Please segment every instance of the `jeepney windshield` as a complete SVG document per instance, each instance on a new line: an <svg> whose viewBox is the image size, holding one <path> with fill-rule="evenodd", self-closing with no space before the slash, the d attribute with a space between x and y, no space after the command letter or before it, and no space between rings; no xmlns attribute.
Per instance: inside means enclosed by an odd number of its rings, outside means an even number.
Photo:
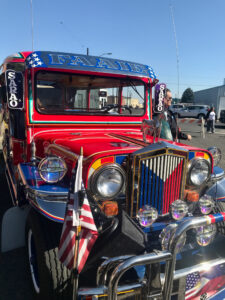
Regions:
<svg viewBox="0 0 225 300"><path fill-rule="evenodd" d="M143 81L129 78L117 78L89 75L71 74L54 72L40 71L36 74L35 87L36 85L35 96L36 109L41 113L46 114L91 114L106 115L111 114L116 116L125 115L144 115L145 91L145 86Z"/></svg>

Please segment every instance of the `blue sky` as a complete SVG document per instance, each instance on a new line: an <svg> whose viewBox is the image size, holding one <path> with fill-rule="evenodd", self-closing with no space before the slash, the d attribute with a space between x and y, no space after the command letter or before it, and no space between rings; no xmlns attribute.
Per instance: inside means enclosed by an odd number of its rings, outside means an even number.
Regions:
<svg viewBox="0 0 225 300"><path fill-rule="evenodd" d="M50 50L85 54L88 47L91 55L100 55L104 53L112 53L111 57L143 63L152 66L161 82L165 82L172 91L174 96L181 96L184 90L189 87L195 91L216 86L222 85L225 77L225 0L219 0L154 0L103 0L66 0L62 1L56 0L33 0L34 42L34 50ZM1 14L1 34L0 61L10 54L19 51L32 49L31 10L30 0L0 0ZM177 56L174 30L171 11L171 5L173 13L178 47L178 56ZM179 71L179 86L178 83L178 69ZM176 62L179 57L179 66Z"/></svg>

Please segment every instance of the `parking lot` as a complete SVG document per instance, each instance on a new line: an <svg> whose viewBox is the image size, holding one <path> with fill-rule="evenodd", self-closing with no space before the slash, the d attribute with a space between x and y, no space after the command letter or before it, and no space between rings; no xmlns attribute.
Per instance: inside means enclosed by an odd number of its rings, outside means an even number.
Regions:
<svg viewBox="0 0 225 300"><path fill-rule="evenodd" d="M191 122L187 122L181 123L179 122L182 131L186 133L190 133L192 136L192 140L190 141L183 141L182 139L181 143L203 148L206 149L213 146L216 146L221 149L222 154L222 158L219 166L225 169L225 124L223 123L217 122L215 126L215 132L214 134L206 133L205 134L205 138L202 137L200 133L201 129L201 125L196 122L190 123ZM206 132L206 126L205 128L205 132Z"/></svg>
<svg viewBox="0 0 225 300"><path fill-rule="evenodd" d="M25 248L21 248L0 255L0 300L31 300L33 299L30 287L29 286L27 273L25 271ZM211 146L217 146L221 149L222 153L225 153L225 124L220 123L216 123L216 130L215 134L206 134L205 139L200 135L200 131L201 127L197 122L191 123L186 122L181 124L182 130L191 134L193 139L190 141L180 141L183 143L203 148L207 148ZM2 218L5 210L10 207L10 197L8 193L2 193L1 197L1 201L0 218ZM7 183L4 177L5 176L1 176L0 185L1 191L5 190ZM221 161L220 166L225 169L225 154ZM3 167L1 163L1 171Z"/></svg>

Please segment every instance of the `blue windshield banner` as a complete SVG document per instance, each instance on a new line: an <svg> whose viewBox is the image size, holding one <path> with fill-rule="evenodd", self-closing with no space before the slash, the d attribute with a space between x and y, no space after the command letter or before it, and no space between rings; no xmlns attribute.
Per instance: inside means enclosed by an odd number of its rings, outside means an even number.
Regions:
<svg viewBox="0 0 225 300"><path fill-rule="evenodd" d="M107 73L119 74L148 77L152 78L156 78L155 74L152 68L148 66L132 62L115 59L98 57L96 56L83 55L52 52L38 51L30 54L26 59L26 64L27 68L56 68L82 70Z"/></svg>

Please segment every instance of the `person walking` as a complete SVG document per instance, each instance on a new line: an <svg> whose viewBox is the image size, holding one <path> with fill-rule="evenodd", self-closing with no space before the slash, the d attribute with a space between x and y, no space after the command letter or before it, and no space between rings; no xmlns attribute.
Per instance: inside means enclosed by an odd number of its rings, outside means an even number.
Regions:
<svg viewBox="0 0 225 300"><path fill-rule="evenodd" d="M216 116L214 107L212 107L209 113L207 123L207 132L209 133L214 133L215 131L215 124ZM211 132L210 131L211 129Z"/></svg>
<svg viewBox="0 0 225 300"><path fill-rule="evenodd" d="M165 90L164 105L165 109L164 113L166 117L166 119L170 127L173 138L176 142L177 139L189 140L189 142L192 138L191 135L181 132L180 129L177 124L176 118L172 111L169 109L172 103L172 94L170 90L168 89Z"/></svg>

